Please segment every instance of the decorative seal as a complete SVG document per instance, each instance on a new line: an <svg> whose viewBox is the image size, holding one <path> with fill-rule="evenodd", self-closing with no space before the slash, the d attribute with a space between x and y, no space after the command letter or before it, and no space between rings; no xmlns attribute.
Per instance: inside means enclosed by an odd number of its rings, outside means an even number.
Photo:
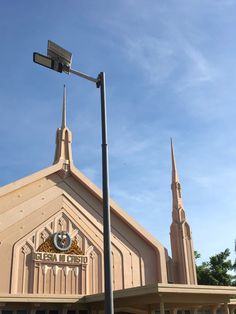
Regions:
<svg viewBox="0 0 236 314"><path fill-rule="evenodd" d="M53 235L53 243L56 249L60 251L68 251L70 249L72 242L71 238L68 232L64 231L60 231L62 232L58 232Z"/></svg>
<svg viewBox="0 0 236 314"><path fill-rule="evenodd" d="M57 253L61 253L62 251L61 249L57 249L57 248L54 244L54 240L55 234L51 235L38 247L36 251L38 252ZM82 255L84 255L83 251L81 249L78 245L77 239L75 237L72 241L71 245L69 249L65 251L63 251L63 254Z"/></svg>

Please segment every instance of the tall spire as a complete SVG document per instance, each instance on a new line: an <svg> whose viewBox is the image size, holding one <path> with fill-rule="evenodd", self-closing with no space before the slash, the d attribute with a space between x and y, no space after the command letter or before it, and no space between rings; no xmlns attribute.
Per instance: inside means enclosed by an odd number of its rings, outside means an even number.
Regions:
<svg viewBox="0 0 236 314"><path fill-rule="evenodd" d="M72 159L72 149L71 151L72 134L68 127L67 129L66 120L66 88L64 84L63 94L63 98L62 117L61 128L57 128L56 141L56 148L54 160L54 164L62 161L63 163L63 169L67 172L69 168L69 164L73 162Z"/></svg>
<svg viewBox="0 0 236 314"><path fill-rule="evenodd" d="M175 158L174 151L174 147L173 142L171 137L171 150L172 168L172 181L171 186L172 190L173 202L173 206L177 208L178 210L178 208L183 206L182 202L181 189L181 185L180 185L178 173Z"/></svg>
<svg viewBox="0 0 236 314"><path fill-rule="evenodd" d="M172 183L177 182L179 182L178 174L176 164L174 153L174 147L173 142L171 137L170 141L171 139L171 150L172 166Z"/></svg>
<svg viewBox="0 0 236 314"><path fill-rule="evenodd" d="M171 148L172 170L172 182L171 184L173 205L172 210L172 222L170 230L171 245L172 253L172 258L174 274L174 282L184 284L197 284L196 270L195 263L194 253L192 239L192 235L190 227L186 219L185 212L183 205L182 197L181 192L181 186L179 180L176 164L174 153L174 146L171 138Z"/></svg>
<svg viewBox="0 0 236 314"><path fill-rule="evenodd" d="M62 130L64 128L66 128L66 108L67 110L66 105L66 87L64 84L63 97L63 102L62 117L62 122L61 126Z"/></svg>

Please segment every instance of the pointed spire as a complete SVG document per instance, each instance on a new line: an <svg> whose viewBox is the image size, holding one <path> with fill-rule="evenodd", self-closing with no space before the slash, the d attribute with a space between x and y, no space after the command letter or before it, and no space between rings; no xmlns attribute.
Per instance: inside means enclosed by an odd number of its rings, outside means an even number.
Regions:
<svg viewBox="0 0 236 314"><path fill-rule="evenodd" d="M197 283L196 271L192 238L191 231L190 227L186 219L181 192L181 186L179 180L176 164L174 153L174 146L171 138L171 146L172 168L172 182L171 186L172 192L172 202L173 200L172 209L172 220L170 236L171 240L172 255L174 282L181 284L192 284L196 285Z"/></svg>
<svg viewBox="0 0 236 314"><path fill-rule="evenodd" d="M174 147L173 142L171 137L171 150L172 168L172 181L171 185L172 191L173 204L173 208L179 209L179 208L183 207L181 192L181 184L180 184L177 170L175 158L174 151Z"/></svg>
<svg viewBox="0 0 236 314"><path fill-rule="evenodd" d="M172 166L172 183L179 182L179 180L176 164L174 153L174 147L173 142L171 137L170 141L171 139L171 150Z"/></svg>
<svg viewBox="0 0 236 314"><path fill-rule="evenodd" d="M71 147L72 139L72 134L66 124L66 88L64 84L63 97L62 120L61 124L61 128L57 128L56 143L56 148L54 160L54 164L61 161L65 162L63 164L64 170L68 171L68 165L73 162L72 159L72 151Z"/></svg>
<svg viewBox="0 0 236 314"><path fill-rule="evenodd" d="M62 129L66 128L66 87L64 84L63 97L63 103L62 118L62 122L61 127Z"/></svg>

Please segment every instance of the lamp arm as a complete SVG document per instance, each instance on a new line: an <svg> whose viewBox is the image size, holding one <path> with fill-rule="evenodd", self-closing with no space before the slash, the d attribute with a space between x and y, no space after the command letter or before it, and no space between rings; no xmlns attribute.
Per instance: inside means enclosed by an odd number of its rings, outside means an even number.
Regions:
<svg viewBox="0 0 236 314"><path fill-rule="evenodd" d="M88 75L78 71L74 70L70 68L69 69L69 73L71 73L81 77L88 80L93 82L96 83L98 82L98 78L94 78L90 76L88 76Z"/></svg>

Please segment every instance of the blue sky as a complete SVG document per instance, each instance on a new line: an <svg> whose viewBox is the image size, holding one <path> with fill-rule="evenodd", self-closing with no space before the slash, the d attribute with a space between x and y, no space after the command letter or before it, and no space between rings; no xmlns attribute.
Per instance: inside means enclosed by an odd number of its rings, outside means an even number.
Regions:
<svg viewBox="0 0 236 314"><path fill-rule="evenodd" d="M204 260L228 247L233 251L234 246L236 213L236 45L235 37L236 19L236 0L185 0L179 1L135 0L106 1L56 0L49 1L9 0L0 3L1 72L0 77L0 133L0 186L49 166L53 161L56 129L60 124L63 84L67 84L68 102L68 124L73 133L73 156L76 166L101 187L101 145L99 92L92 83L75 77L56 73L32 63L32 51L46 53L47 40L51 39L73 53L73 67L94 76L105 70L107 79L107 95L111 197L123 208L165 245L169 249L169 228L171 221L171 192L170 187L171 173L170 136L174 142L177 165L181 182L186 213L192 229L195 249L201 253Z"/></svg>

